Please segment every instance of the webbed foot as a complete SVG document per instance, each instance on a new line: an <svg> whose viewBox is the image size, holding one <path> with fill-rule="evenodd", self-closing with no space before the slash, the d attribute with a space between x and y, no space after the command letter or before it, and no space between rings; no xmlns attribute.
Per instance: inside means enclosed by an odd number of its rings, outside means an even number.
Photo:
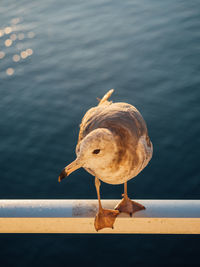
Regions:
<svg viewBox="0 0 200 267"><path fill-rule="evenodd" d="M146 208L142 205L136 202L131 200L130 198L126 197L124 197L121 201L115 208L115 210L119 210L117 211L127 213L132 217L132 214L138 211L143 210Z"/></svg>
<svg viewBox="0 0 200 267"><path fill-rule="evenodd" d="M99 210L99 211L96 215L94 224L96 231L97 231L104 228L113 228L113 225L117 216L119 215L119 211L117 210L103 209L103 208Z"/></svg>

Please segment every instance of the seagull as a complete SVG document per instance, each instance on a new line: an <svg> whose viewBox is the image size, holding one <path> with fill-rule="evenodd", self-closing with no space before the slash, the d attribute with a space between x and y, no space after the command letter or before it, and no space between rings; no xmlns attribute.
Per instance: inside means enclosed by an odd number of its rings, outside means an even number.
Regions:
<svg viewBox="0 0 200 267"><path fill-rule="evenodd" d="M153 150L153 146L149 138L146 124L141 114L134 106L127 103L120 102L114 103L108 100L115 89L110 89L99 101L98 105L88 110L84 116L80 125L78 141L76 148L76 154L77 158L63 169L58 179L59 182L74 171L81 167L95 177L95 185L97 193L99 207L95 219L94 224L96 231L108 227L113 228L116 217L122 212L127 213L131 216L135 212L145 209L143 205L132 200L128 197L127 188L127 182L136 176L146 167L152 156ZM121 202L113 209L103 209L100 197L100 180L106 183L115 185L118 184L124 184L124 193Z"/></svg>

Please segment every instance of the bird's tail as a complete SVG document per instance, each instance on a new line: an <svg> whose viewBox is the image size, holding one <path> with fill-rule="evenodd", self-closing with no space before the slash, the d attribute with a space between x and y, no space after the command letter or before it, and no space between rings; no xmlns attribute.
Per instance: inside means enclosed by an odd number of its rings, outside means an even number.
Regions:
<svg viewBox="0 0 200 267"><path fill-rule="evenodd" d="M108 100L114 91L114 89L109 90L105 95L104 95L102 99L97 98L99 102L98 106L99 105L101 105L107 103L105 102L111 103L113 102L109 101L110 102L106 101Z"/></svg>

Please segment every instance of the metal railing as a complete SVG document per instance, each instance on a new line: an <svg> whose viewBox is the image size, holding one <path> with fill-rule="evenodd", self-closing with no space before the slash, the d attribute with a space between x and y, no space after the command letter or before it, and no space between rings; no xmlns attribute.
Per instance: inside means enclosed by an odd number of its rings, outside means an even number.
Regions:
<svg viewBox="0 0 200 267"><path fill-rule="evenodd" d="M97 233L94 227L94 218L98 208L98 200L92 200L35 200L0 200L0 233ZM134 213L133 217L121 213L117 218L114 225L114 229L108 228L99 231L98 233L140 233L145 234L149 233L162 234L200 234L200 200L134 200L145 206L147 209ZM113 209L120 200L102 200L102 204L104 208Z"/></svg>

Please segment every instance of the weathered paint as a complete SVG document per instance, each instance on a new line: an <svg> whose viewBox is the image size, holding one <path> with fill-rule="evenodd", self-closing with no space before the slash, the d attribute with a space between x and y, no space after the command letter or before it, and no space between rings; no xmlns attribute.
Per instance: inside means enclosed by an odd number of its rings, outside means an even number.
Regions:
<svg viewBox="0 0 200 267"><path fill-rule="evenodd" d="M0 200L0 233L96 233L94 226L94 217L98 208L98 200ZM125 214L120 214L117 218L113 229L107 228L100 231L98 233L134 233L181 234L200 234L200 200L135 200L137 201L146 207L146 209L135 213L132 218ZM104 208L113 209L120 200L102 200L102 204Z"/></svg>

